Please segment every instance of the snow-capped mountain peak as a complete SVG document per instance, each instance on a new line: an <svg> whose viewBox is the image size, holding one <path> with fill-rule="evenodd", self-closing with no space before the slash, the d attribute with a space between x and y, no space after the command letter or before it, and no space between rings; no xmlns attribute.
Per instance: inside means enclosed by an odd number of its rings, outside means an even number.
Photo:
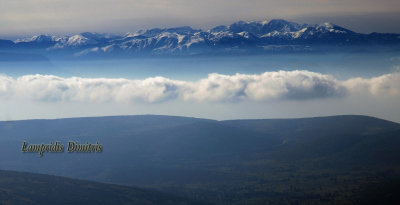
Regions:
<svg viewBox="0 0 400 205"><path fill-rule="evenodd" d="M18 48L36 48L45 50L73 52L75 56L88 56L121 54L122 53L127 56L137 54L166 54L208 52L226 52L251 49L263 49L269 46L273 46L277 47L284 46L314 46L322 44L347 45L352 45L355 41L358 45L363 44L368 45L372 42L386 43L388 45L400 45L400 34L381 34L377 33L367 34L360 34L328 22L315 25L307 24L300 24L280 19L271 19L273 20L253 21L241 21L235 22L228 26L223 25L217 26L206 31L185 26L169 28L156 28L127 33L121 36L108 34L86 32L76 35L59 37L48 35L39 35L25 39L21 39L14 41Z"/></svg>
<svg viewBox="0 0 400 205"><path fill-rule="evenodd" d="M66 41L66 45L71 46L75 46L86 45L90 40L89 38L82 36L84 35L79 34L77 35L76 35L69 37L67 43ZM93 39L92 42L93 43L95 43Z"/></svg>
<svg viewBox="0 0 400 205"><path fill-rule="evenodd" d="M40 35L35 35L29 38L18 39L14 41L15 43L26 42L34 42L38 43L49 42L56 41L60 40L60 37L48 35L48 34Z"/></svg>

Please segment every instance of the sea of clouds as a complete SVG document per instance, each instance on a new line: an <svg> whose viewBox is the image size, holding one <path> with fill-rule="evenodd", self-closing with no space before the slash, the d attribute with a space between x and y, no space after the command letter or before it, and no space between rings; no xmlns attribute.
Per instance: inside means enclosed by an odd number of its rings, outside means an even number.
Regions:
<svg viewBox="0 0 400 205"><path fill-rule="evenodd" d="M356 78L340 81L329 75L303 70L295 70L293 71L284 71L268 72L253 75L245 74L225 75L213 73L204 78L194 82L169 79L164 77L154 77L138 80L119 78L91 78L71 77L67 78L51 75L26 75L15 78L6 75L0 76L0 99L4 100L16 98L26 100L40 101L85 102L97 103L108 102L133 102L156 103L177 100L187 102L223 102L256 101L301 100L331 98L341 98L351 95L368 95L373 96L400 95L400 71L371 78Z"/></svg>

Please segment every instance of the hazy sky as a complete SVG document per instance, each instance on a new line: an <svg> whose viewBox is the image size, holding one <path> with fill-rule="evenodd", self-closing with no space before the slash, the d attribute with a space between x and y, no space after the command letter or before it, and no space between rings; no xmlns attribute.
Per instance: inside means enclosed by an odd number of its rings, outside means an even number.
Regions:
<svg viewBox="0 0 400 205"><path fill-rule="evenodd" d="M158 0L0 0L0 36L22 36L37 33L71 33L87 31L122 33L143 28L189 25L194 27L207 28L220 24L228 24L238 20L261 20L275 18L282 18L302 23L318 23L329 21L352 29L361 32L400 32L400 0L281 0L277 1L265 0Z"/></svg>

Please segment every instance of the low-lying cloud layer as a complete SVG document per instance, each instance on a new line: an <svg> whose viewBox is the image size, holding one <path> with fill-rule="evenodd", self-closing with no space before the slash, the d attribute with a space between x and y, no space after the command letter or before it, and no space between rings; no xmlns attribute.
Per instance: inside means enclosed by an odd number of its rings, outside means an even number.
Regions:
<svg viewBox="0 0 400 205"><path fill-rule="evenodd" d="M16 78L5 76L0 76L0 99L11 99L15 98L38 101L89 102L99 103L106 102L134 102L157 103L173 100L196 102L227 102L250 101L293 100L322 99L321 98L343 97L354 94L379 95L400 95L400 72L388 74L373 78L354 78L344 81L339 81L331 76L313 72L295 70L297 71L287 71L267 72L257 75L238 74L234 75L224 75L213 73L207 77L196 82L174 80L162 77L155 77L139 80L100 78L84 78L76 77L66 78L50 75L27 75Z"/></svg>

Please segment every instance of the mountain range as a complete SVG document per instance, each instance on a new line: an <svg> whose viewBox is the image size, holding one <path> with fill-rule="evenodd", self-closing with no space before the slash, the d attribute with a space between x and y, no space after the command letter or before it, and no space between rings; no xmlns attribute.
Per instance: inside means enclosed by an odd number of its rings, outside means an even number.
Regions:
<svg viewBox="0 0 400 205"><path fill-rule="evenodd" d="M380 33L361 34L331 23L324 23L315 25L309 24L300 24L280 19L275 19L268 21L253 21L249 22L239 21L228 26L222 25L208 30L194 29L188 26L169 28L156 28L118 35L85 32L76 35L66 36L38 35L32 37L13 41L7 40L0 40L0 50L4 52L40 53L47 57L91 58L106 57L127 57L149 55L200 55L258 53L271 52L313 52L339 50L353 48L353 50L376 50L376 47L383 48L399 49L400 41L400 34Z"/></svg>
<svg viewBox="0 0 400 205"><path fill-rule="evenodd" d="M398 191L400 187L400 124L372 117L352 115L293 119L267 119L218 121L214 120L184 117L148 115L127 116L95 117L45 120L0 121L0 169L47 174L155 190L188 199L217 204L399 204ZM37 153L21 153L21 147L24 141L33 144L74 141L82 144L99 142L103 147L103 153L45 153L42 157ZM0 176L0 194L2 189Z"/></svg>

